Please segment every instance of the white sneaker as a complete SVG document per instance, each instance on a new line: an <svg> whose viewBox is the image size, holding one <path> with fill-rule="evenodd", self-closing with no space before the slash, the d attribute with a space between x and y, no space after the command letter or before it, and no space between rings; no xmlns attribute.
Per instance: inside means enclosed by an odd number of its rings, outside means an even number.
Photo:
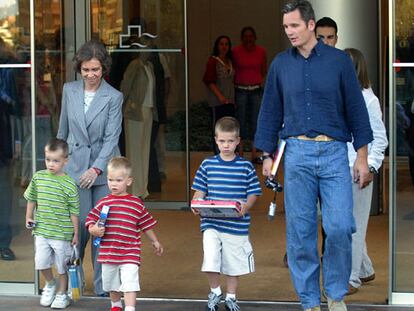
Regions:
<svg viewBox="0 0 414 311"><path fill-rule="evenodd" d="M57 294L52 304L51 303L51 308L56 309L64 309L70 305L70 302L66 294Z"/></svg>
<svg viewBox="0 0 414 311"><path fill-rule="evenodd" d="M40 302L41 305L47 307L51 305L55 298L56 288L56 282L52 283L54 284L46 284L42 291Z"/></svg>
<svg viewBox="0 0 414 311"><path fill-rule="evenodd" d="M329 311L347 311L347 308L345 302L343 300L339 301L335 301L329 298L329 297L327 298L328 302L328 307Z"/></svg>
<svg viewBox="0 0 414 311"><path fill-rule="evenodd" d="M321 311L320 306L316 306L311 308L305 309L305 311Z"/></svg>

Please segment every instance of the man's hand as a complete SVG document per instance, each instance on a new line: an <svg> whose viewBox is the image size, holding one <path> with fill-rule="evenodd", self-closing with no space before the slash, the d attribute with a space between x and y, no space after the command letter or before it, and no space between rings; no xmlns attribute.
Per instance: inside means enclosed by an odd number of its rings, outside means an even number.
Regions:
<svg viewBox="0 0 414 311"><path fill-rule="evenodd" d="M263 160L262 167L262 174L265 176L269 177L271 176L271 172L273 161L271 158L266 158L268 159Z"/></svg>

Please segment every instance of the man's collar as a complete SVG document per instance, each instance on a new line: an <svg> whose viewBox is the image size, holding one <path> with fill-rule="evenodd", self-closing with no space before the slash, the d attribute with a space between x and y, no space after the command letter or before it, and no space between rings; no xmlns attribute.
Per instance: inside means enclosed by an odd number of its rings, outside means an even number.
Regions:
<svg viewBox="0 0 414 311"><path fill-rule="evenodd" d="M322 54L323 54L324 49L326 46L321 39L316 40L318 41L314 48L312 50L309 56L315 55L319 56ZM299 55L301 55L297 47L292 47L291 49L292 55L296 57Z"/></svg>

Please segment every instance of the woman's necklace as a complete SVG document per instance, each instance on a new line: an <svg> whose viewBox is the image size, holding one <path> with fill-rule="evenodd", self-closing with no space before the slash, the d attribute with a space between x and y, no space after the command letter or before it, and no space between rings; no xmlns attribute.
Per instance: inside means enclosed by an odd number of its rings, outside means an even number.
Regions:
<svg viewBox="0 0 414 311"><path fill-rule="evenodd" d="M233 70L232 62L228 59L226 59L227 62L221 58L217 56L214 56L214 58L222 64L225 68L228 74L230 74Z"/></svg>

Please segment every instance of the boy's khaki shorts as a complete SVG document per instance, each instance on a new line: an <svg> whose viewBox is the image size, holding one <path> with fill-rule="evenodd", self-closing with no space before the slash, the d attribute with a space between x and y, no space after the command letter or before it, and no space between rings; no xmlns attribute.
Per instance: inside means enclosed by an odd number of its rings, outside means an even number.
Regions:
<svg viewBox="0 0 414 311"><path fill-rule="evenodd" d="M204 256L201 271L206 272L216 272L231 276L238 276L254 272L254 259L252 246L247 235L235 235L219 232L214 229L206 229L203 234L203 244Z"/></svg>
<svg viewBox="0 0 414 311"><path fill-rule="evenodd" d="M129 292L140 291L139 276L139 266L135 264L121 264L117 265L113 264L108 264L102 263L102 283L104 291Z"/></svg>
<svg viewBox="0 0 414 311"><path fill-rule="evenodd" d="M67 263L70 259L72 251L71 241L56 240L42 237L43 236L35 236L35 269L39 270L43 270L51 268L54 264L56 268L57 274L65 274L67 271Z"/></svg>

